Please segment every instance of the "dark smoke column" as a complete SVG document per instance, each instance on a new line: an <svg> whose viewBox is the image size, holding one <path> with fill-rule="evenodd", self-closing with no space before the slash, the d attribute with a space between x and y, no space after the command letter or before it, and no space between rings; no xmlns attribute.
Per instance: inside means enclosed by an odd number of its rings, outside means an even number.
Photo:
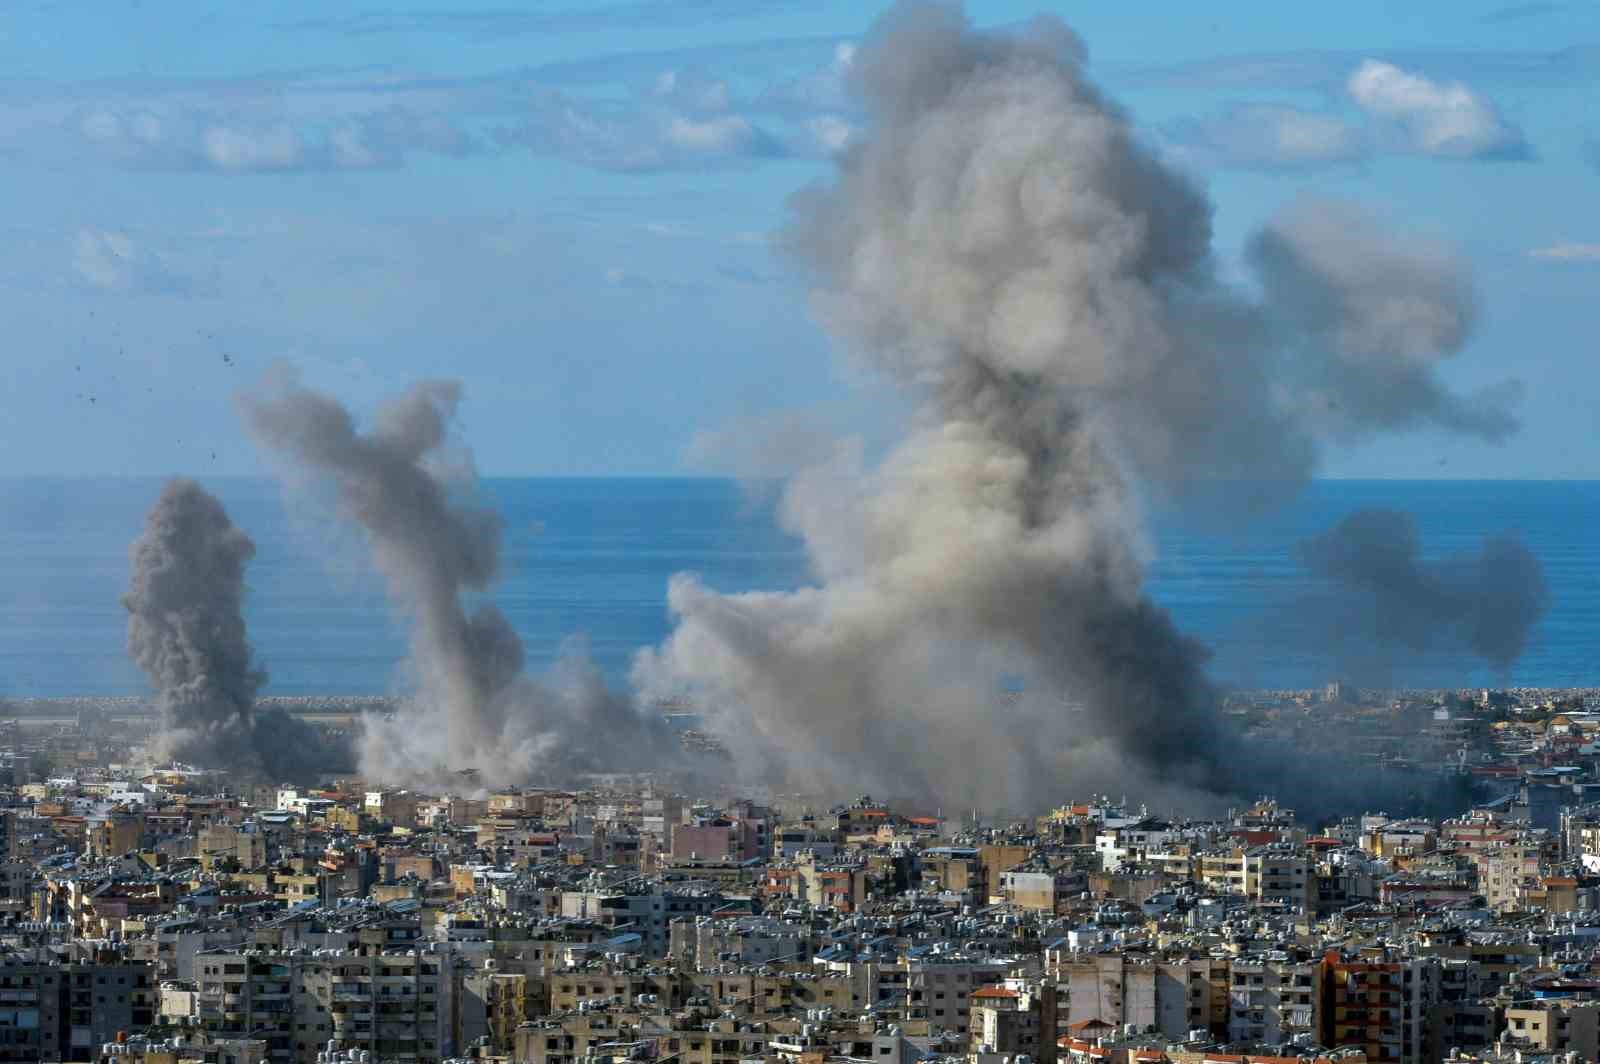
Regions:
<svg viewBox="0 0 1600 1064"><path fill-rule="evenodd" d="M1349 515L1331 529L1299 545L1300 558L1320 586L1293 610L1300 624L1284 623L1279 627L1334 652L1345 651L1340 672L1366 682L1388 682L1402 663L1422 654L1435 654L1452 663L1479 657L1504 677L1520 657L1547 605L1548 589L1542 565L1518 535L1509 531L1486 539L1478 551L1434 560L1424 559L1417 524L1409 514L1385 509L1367 509Z"/></svg>
<svg viewBox="0 0 1600 1064"><path fill-rule="evenodd" d="M176 479L167 483L130 552L133 577L123 603L129 612L128 649L157 692L162 726L161 753L210 767L243 768L252 764L254 698L267 676L254 666L242 611L245 567L256 551L253 541L232 523L221 503L192 480Z"/></svg>

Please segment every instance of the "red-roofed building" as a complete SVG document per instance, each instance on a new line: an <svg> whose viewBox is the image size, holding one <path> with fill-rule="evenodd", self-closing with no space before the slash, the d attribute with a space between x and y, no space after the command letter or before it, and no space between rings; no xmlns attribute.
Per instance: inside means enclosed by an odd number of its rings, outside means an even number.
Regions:
<svg viewBox="0 0 1600 1064"><path fill-rule="evenodd" d="M969 1001L969 1029L971 1042L981 1055L993 1053L1009 1056L1025 1054L1045 1064L1052 1064L1057 1055L1052 1041L1057 1028L1056 990L1052 983L1035 988L1016 985L983 987L972 992Z"/></svg>
<svg viewBox="0 0 1600 1064"><path fill-rule="evenodd" d="M1058 1060L1072 1064L1088 1064L1107 1060L1110 1054L1109 1050L1092 1042L1068 1036L1058 1040Z"/></svg>

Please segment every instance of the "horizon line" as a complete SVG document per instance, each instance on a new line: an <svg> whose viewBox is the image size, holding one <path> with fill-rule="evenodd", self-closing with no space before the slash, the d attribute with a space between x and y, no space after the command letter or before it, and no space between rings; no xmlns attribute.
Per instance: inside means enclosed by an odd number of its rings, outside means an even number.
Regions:
<svg viewBox="0 0 1600 1064"><path fill-rule="evenodd" d="M478 481L533 480L566 481L718 481L752 483L780 483L791 478L784 476L748 477L722 473L479 473ZM229 481L275 482L280 478L258 473L228 473L207 475L185 472L143 473L87 472L48 472L44 473L0 473L0 483L31 481L144 481L163 480L181 477L206 482ZM1586 484L1600 483L1600 477L1488 476L1390 477L1360 476L1320 476L1308 478L1304 483L1553 483ZM1277 482L1269 478L1215 478L1204 483L1236 484Z"/></svg>

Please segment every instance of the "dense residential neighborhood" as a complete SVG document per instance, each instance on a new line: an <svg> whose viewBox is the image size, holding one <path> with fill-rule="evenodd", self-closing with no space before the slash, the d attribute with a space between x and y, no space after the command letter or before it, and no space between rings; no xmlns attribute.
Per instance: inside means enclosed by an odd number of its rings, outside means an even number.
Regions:
<svg viewBox="0 0 1600 1064"><path fill-rule="evenodd" d="M1238 696L1231 710L1283 729L1320 714L1389 770L1459 777L1471 799L1442 819L1371 810L1314 823L1269 799L1229 809L1152 810L1092 794L1033 817L921 808L867 797L835 804L810 795L688 795L651 776L594 776L585 787L424 794L345 776L311 788L252 782L176 765L134 771L102 713L45 726L6 724L12 782L3 818L4 967L0 967L0 1061L437 1062L459 1058L539 1064L646 1061L692 1064L966 1061L970 1064L1131 1064L1275 1061L1593 1060L1600 1056L1600 784L1592 770L1600 721L1576 694L1486 692L1372 697L1331 685L1327 690Z"/></svg>

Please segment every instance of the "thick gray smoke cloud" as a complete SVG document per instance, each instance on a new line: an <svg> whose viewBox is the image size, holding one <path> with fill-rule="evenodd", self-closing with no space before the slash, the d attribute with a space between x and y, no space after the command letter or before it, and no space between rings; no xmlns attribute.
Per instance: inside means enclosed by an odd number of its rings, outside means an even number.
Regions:
<svg viewBox="0 0 1600 1064"><path fill-rule="evenodd" d="M131 582L122 602L128 611L128 651L157 691L165 741L171 755L214 766L240 764L252 746L254 698L266 679L265 672L254 667L242 612L245 566L255 553L254 542L233 524L221 503L193 480L177 479L167 482L130 552Z"/></svg>
<svg viewBox="0 0 1600 1064"><path fill-rule="evenodd" d="M1375 431L1433 426L1497 440L1518 428L1510 406L1521 396L1515 381L1463 397L1447 390L1433 371L1438 359L1459 352L1472 331L1478 312L1467 267L1448 248L1420 239L1397 241L1371 217L1346 203L1303 203L1290 209L1252 239L1246 251L1287 342L1309 350L1296 383L1296 415L1315 428L1340 438L1361 438Z"/></svg>
<svg viewBox="0 0 1600 1064"><path fill-rule="evenodd" d="M872 126L826 182L795 197L785 242L816 277L822 321L921 404L917 425L880 465L867 469L845 449L837 462L794 478L780 513L809 549L817 582L794 593L718 594L686 575L669 589L677 627L665 645L638 658L635 679L648 692L696 691L745 755L810 785L1026 808L1097 787L1159 799L1268 790L1281 768L1243 755L1204 677L1204 656L1142 592L1140 499L1148 497L1242 507L1281 500L1314 472L1323 440L1428 424L1495 438L1513 425L1504 395L1455 398L1435 376L1436 362L1461 346L1475 313L1471 287L1453 256L1428 244L1392 239L1351 208L1305 203L1265 229L1249 256L1267 303L1223 283L1213 262L1209 205L1199 191L1140 145L1123 114L1086 80L1084 46L1061 22L1042 18L1021 31L977 31L950 5L904 2L881 20L857 54L851 85ZM1001 706L1000 676L1026 676L1028 696ZM1411 406L1383 401L1395 381L1410 388Z"/></svg>
<svg viewBox="0 0 1600 1064"><path fill-rule="evenodd" d="M191 479L174 479L165 485L130 553L132 581L122 601L128 612L128 651L156 689L161 720L158 753L210 768L224 768L252 776L296 780L338 762L338 752L327 749L316 730L280 711L257 717L254 700L267 675L253 664L242 611L245 567L255 554L255 543L232 522L221 503Z"/></svg>
<svg viewBox="0 0 1600 1064"><path fill-rule="evenodd" d="M1297 604L1294 613L1301 624L1284 623L1279 629L1312 636L1325 654L1346 662L1346 675L1359 680L1393 677L1401 663L1417 655L1433 655L1457 662L1474 655L1503 673L1520 657L1548 599L1541 563L1515 533L1503 533L1485 540L1478 552L1425 561L1415 522L1408 514L1375 508L1353 513L1328 531L1300 545L1300 558L1319 584L1307 601Z"/></svg>
<svg viewBox="0 0 1600 1064"><path fill-rule="evenodd" d="M361 751L361 772L380 780L469 788L522 782L594 767L649 763L654 736L628 704L607 692L596 670L573 654L552 685L535 685L522 676L523 646L507 620L491 603L468 610L462 595L486 590L498 574L501 523L493 511L471 501L472 473L464 461L448 463L449 426L461 396L456 382L422 382L380 410L369 433L360 433L351 414L334 399L282 380L262 394L244 397L244 413L255 436L268 447L334 482L343 516L361 525L393 598L413 624L412 659L419 695L393 721L368 725Z"/></svg>

